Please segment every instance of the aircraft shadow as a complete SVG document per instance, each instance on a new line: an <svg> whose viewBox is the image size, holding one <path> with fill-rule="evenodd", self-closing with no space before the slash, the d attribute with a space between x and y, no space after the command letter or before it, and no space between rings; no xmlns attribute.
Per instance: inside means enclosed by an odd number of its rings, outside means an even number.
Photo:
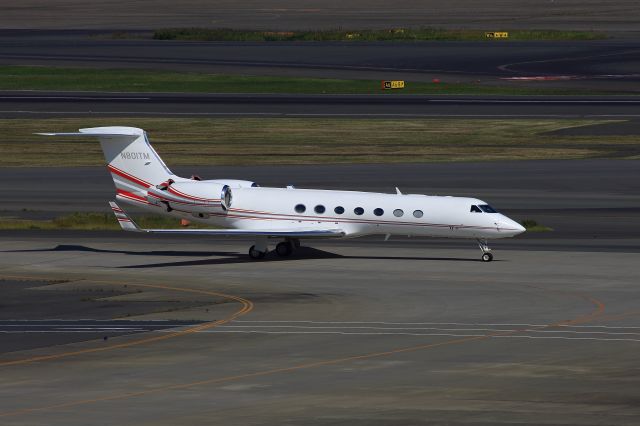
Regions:
<svg viewBox="0 0 640 426"><path fill-rule="evenodd" d="M195 257L208 256L232 256L237 255L237 252L215 251L169 251L165 250L155 251L139 251L108 249L101 249L89 247L81 245L59 245L53 248L38 249L18 250L7 250L2 252L13 253L44 252L63 252L67 251L72 252L79 252L107 253L133 255L141 255L146 256L150 255L157 256L191 256Z"/></svg>
<svg viewBox="0 0 640 426"><path fill-rule="evenodd" d="M402 256L376 256L342 255L310 247L299 247L291 257L279 257L272 250L264 259L257 261L250 259L247 254L229 251L170 251L166 250L150 251L140 251L94 248L81 245L59 245L53 248L22 250L8 250L3 252L21 253L36 252L81 252L102 253L121 254L133 256L201 257L214 256L219 257L214 259L203 259L120 266L123 269L134 269L215 265L246 263L281 262L287 262L318 259L351 259L437 261L474 262L478 262L482 260L469 258L438 257Z"/></svg>
<svg viewBox="0 0 640 426"><path fill-rule="evenodd" d="M120 268L129 269L157 268L166 267L196 266L209 265L248 263L281 262L290 262L303 260L324 259L358 259L381 260L404 260L427 261L445 261L468 262L481 262L480 259L443 257L396 256L372 256L342 255L310 247L299 247L291 257L279 257L273 252L268 253L264 259L258 261L250 259L248 255L237 253L224 258L212 259L206 259L172 262L167 262L148 264L121 266Z"/></svg>

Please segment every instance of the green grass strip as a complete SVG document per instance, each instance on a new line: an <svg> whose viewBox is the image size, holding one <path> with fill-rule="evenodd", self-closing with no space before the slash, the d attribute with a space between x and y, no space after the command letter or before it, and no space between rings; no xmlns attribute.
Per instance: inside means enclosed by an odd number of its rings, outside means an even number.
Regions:
<svg viewBox="0 0 640 426"><path fill-rule="evenodd" d="M610 120L562 119L372 119L330 118L172 118L113 117L106 118L84 117L80 118L24 119L0 119L3 136L0 140L0 166L75 166L104 165L104 157L98 142L90 138L45 137L33 134L39 132L67 132L86 127L122 125L140 127L147 131L154 147L170 167L181 165L243 165L440 162L604 158L632 159L640 157L640 146L635 135L615 136L611 135L571 136L552 133L558 130L574 127L614 123Z"/></svg>
<svg viewBox="0 0 640 426"><path fill-rule="evenodd" d="M314 94L436 94L533 95L579 95L583 92L575 89L522 87L516 82L504 82L499 86L484 85L479 83L455 83L407 82L405 89L382 91L380 80L356 80L227 75L131 69L99 69L25 66L0 66L0 90L98 91L115 92L172 92L195 93L264 93Z"/></svg>
<svg viewBox="0 0 640 426"><path fill-rule="evenodd" d="M553 231L553 228L537 223L537 221L530 219L526 219L521 222L521 225L525 228L527 232L549 232Z"/></svg>
<svg viewBox="0 0 640 426"><path fill-rule="evenodd" d="M428 28L402 28L375 30L370 29L356 30L289 31L251 31L219 28L215 29L203 28L179 28L159 29L154 31L153 38L159 40L225 41L371 41L478 41L501 42L512 40L591 40L608 38L604 33L592 31L527 30L511 30L493 29L489 31L507 31L510 35L504 39L495 39L487 38L484 30Z"/></svg>

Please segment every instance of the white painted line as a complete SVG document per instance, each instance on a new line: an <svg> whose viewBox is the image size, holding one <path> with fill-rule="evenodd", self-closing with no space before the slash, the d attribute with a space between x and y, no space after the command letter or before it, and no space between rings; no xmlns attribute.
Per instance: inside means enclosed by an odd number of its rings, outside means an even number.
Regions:
<svg viewBox="0 0 640 426"><path fill-rule="evenodd" d="M31 114L54 115L110 115L114 116L141 115L145 116L149 115L154 116L262 116L285 117L401 117L411 118L412 117L452 117L475 118L604 118L611 117L634 118L640 117L640 114L630 114L626 113L614 114L502 114L430 114L406 113L408 114L399 113L278 113L248 112L159 112L137 111L43 111L21 110L3 110L0 114Z"/></svg>
<svg viewBox="0 0 640 426"><path fill-rule="evenodd" d="M105 327L105 325L95 324L71 324L69 325L53 323L45 323L43 324L0 324L0 328L7 327L54 327L65 328L69 327L86 328L96 328ZM196 323L174 324L154 324L142 325L134 323L130 325L122 324L117 324L122 326L122 328L135 327L147 327L145 326L156 328L161 327L165 328L191 326L196 325L201 323Z"/></svg>
<svg viewBox="0 0 640 426"><path fill-rule="evenodd" d="M517 327L536 327L540 328L547 327L578 328L594 328L617 329L640 329L640 326L617 326L595 325L563 325L551 326L547 324L513 323L471 323L449 322L396 322L374 321L324 321L302 320L237 320L232 323L252 323L267 324L271 323L280 324L295 324L299 323L310 324L371 324L394 325L420 325L453 326L474 326Z"/></svg>
<svg viewBox="0 0 640 426"><path fill-rule="evenodd" d="M4 96L0 95L0 100L10 100L15 99L27 101L36 100L94 100L98 101L103 100L127 100L125 101L134 100L150 100L153 98L145 97L96 97L74 96Z"/></svg>
<svg viewBox="0 0 640 426"><path fill-rule="evenodd" d="M474 328L448 328L426 327L383 327L361 326L306 326L284 325L266 325L262 326L256 325L228 325L224 326L219 326L219 328L264 328L268 329L275 328L317 329L362 329L385 330L430 330L453 331L481 331L504 332L511 332L515 330L509 329Z"/></svg>
<svg viewBox="0 0 640 426"><path fill-rule="evenodd" d="M125 327L58 327L54 330L66 331L73 330L85 330L102 331L106 330L121 331L144 330L147 330L147 328Z"/></svg>
<svg viewBox="0 0 640 426"><path fill-rule="evenodd" d="M365 336L388 335L427 337L486 337L487 339L494 338L509 338L532 339L576 340L595 341L617 341L640 342L640 339L613 338L591 337L575 337L553 336L508 335L466 334L442 333L386 333L364 332L343 332L329 331L325 332L321 331L285 331L229 330L202 330L197 333L232 333L255 334L307 334L311 335L316 334L328 334L352 336Z"/></svg>
<svg viewBox="0 0 640 426"><path fill-rule="evenodd" d="M100 332L115 333L122 332L122 330L11 330L13 331L0 330L0 334L25 334L29 333L33 334L44 333L55 333L59 334L66 333L96 333ZM136 331L143 332L149 330L143 329L132 329L126 331Z"/></svg>
<svg viewBox="0 0 640 426"><path fill-rule="evenodd" d="M640 100L581 100L577 99L557 100L546 99L534 100L524 100L488 99L434 99L429 102L446 103L494 103L499 104L510 103L533 104L551 104L558 103L581 104L601 103L614 104L618 103L623 104L640 104Z"/></svg>
<svg viewBox="0 0 640 426"><path fill-rule="evenodd" d="M425 103L466 103L470 104L487 103L503 104L508 103L531 104L551 104L558 103L581 104L606 103L609 104L638 104L640 101L636 99L492 99L488 98L474 99L451 99L425 98ZM26 101L41 100L87 100L100 101L104 100L113 101L147 101L155 99L148 97L96 97L74 96L4 96L0 95L0 100L22 100ZM227 96L229 100L238 99L231 96ZM250 95L247 95L247 101L251 100ZM350 95L335 95L338 96L352 96ZM300 102L305 101L301 97ZM517 77L511 77L512 80Z"/></svg>
<svg viewBox="0 0 640 426"><path fill-rule="evenodd" d="M512 329L482 328L448 328L426 327L382 327L360 326L289 326L285 325L271 326L241 326L225 325L218 328L258 328L273 329L284 328L303 329L330 330L334 329L343 330L403 330L407 331L420 330L449 331L478 331L496 333L510 333L517 332L540 333L552 333L557 334L561 333L572 334L593 334L616 335L640 335L640 333L630 332L591 331L563 330L533 329L526 329L522 328ZM547 328L547 326L538 326L542 328Z"/></svg>
<svg viewBox="0 0 640 426"><path fill-rule="evenodd" d="M136 320L118 319L96 319L90 318L68 319L60 318L62 319L10 319L0 320L0 324L4 322L29 322L40 323L44 322L48 323L63 322L79 322L83 321L100 322L132 322ZM153 319L146 320L145 318L144 322L168 322L171 320Z"/></svg>

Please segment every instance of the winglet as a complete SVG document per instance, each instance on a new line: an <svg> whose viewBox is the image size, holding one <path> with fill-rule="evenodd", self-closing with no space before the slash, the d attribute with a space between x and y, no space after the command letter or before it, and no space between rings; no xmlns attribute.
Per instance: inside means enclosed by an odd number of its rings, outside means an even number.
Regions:
<svg viewBox="0 0 640 426"><path fill-rule="evenodd" d="M110 200L109 204L115 216L123 230L128 231L141 232L141 230L129 216L120 208L116 202Z"/></svg>

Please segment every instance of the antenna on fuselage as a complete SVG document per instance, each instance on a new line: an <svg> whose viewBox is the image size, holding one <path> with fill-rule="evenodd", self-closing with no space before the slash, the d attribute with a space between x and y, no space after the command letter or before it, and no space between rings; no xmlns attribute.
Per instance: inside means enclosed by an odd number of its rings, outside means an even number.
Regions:
<svg viewBox="0 0 640 426"><path fill-rule="evenodd" d="M395 188L397 195L403 195L399 188L397 187L395 187Z"/></svg>

